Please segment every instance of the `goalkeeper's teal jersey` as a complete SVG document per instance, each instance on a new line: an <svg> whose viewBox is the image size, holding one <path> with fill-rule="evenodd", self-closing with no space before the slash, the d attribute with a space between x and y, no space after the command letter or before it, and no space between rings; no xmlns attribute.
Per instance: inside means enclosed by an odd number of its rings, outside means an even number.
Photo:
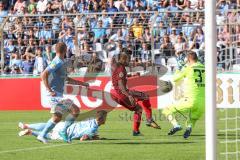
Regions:
<svg viewBox="0 0 240 160"><path fill-rule="evenodd" d="M196 62L196 63L190 66L190 65L185 66L182 70L175 73L173 79L174 82L177 82L183 79L184 79L184 96L187 97L192 98L196 100L199 98L204 98L205 96L205 69L204 65L198 62Z"/></svg>

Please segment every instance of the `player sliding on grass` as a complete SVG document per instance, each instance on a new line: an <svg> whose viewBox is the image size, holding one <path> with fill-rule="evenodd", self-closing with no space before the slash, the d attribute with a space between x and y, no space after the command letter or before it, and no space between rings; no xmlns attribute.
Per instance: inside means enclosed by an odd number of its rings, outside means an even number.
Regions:
<svg viewBox="0 0 240 160"><path fill-rule="evenodd" d="M38 136L37 139L43 143L47 143L47 138L46 140L47 133L51 131L58 122L62 120L62 115L65 113L69 113L67 117L63 128L61 132L59 132L60 135L66 143L70 140L69 139L66 133L67 129L74 121L78 116L79 114L79 108L69 99L63 99L63 95L64 87L65 82L71 84L76 85L80 85L88 87L89 85L86 83L74 80L74 79L67 77L67 65L64 61L64 58L67 51L67 47L64 42L63 44L62 42L56 44L56 56L52 61L50 65L45 69L41 75L42 80L44 85L46 89L46 95L44 98L48 101L51 108L52 117L46 124L44 128Z"/></svg>
<svg viewBox="0 0 240 160"><path fill-rule="evenodd" d="M99 136L97 134L98 129L101 125L105 124L107 113L106 111L101 110L96 113L96 117L95 119L91 119L80 122L76 122L71 125L67 130L67 135L71 141L75 139L82 140L80 141L89 140L94 140L99 139ZM25 124L24 124L20 122L19 125L20 128L25 130L19 132L19 136L32 135L37 137L44 128L45 128L46 124L46 123ZM46 136L47 139L52 140L63 140L61 136L59 136L59 132L64 128L64 122L60 122L53 128L52 132L49 132Z"/></svg>
<svg viewBox="0 0 240 160"><path fill-rule="evenodd" d="M189 51L187 58L188 62L185 68L175 74L173 80L176 83L184 79L184 88L184 97L181 99L175 104L171 105L164 109L162 113L166 116L173 126L173 128L169 131L168 135L172 135L181 130L182 128L176 120L174 116L174 114L178 112L179 113L183 115L185 114L183 113L187 113L189 114L187 118L188 119L186 122L187 127L183 136L184 138L188 138L190 136L192 129L194 126L196 122L201 116L204 112L205 104L205 70L204 65L198 62L198 60L197 56L195 52Z"/></svg>
<svg viewBox="0 0 240 160"><path fill-rule="evenodd" d="M137 91L133 90L129 90L127 87L127 77L130 77L128 76L125 68L129 63L129 58L127 54L123 53L119 55L119 62L117 63L113 63L112 66L112 83L114 88L111 92L112 97L115 101L131 111L134 111L133 126L133 136L136 136L141 135L139 129L141 121L142 111L142 107L146 113L147 121L146 125L155 128L160 129L160 126L155 123L152 118L152 111L151 106L148 95L142 92ZM142 105L141 105L137 102L142 102Z"/></svg>

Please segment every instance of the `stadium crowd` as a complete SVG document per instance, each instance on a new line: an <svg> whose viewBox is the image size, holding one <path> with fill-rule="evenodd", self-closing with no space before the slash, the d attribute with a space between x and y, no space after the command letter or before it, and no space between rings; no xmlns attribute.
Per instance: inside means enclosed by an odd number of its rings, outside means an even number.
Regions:
<svg viewBox="0 0 240 160"><path fill-rule="evenodd" d="M204 10L205 0L122 0L118 1L108 0L18 0L0 0L0 24L4 24L4 32L2 36L4 44L4 70L5 74L40 74L53 58L55 55L54 46L57 42L61 41L66 43L68 47L67 58L70 63L69 72L76 73L80 71L95 72L108 71L109 59L123 51L131 56L131 66L141 66L145 69L153 64L177 67L181 66L185 50L192 50L196 52L203 63L204 61ZM218 10L217 13L218 35L219 61L224 59L221 55L223 49L233 45L239 46L240 39L240 11L239 13L240 0L218 0L216 5ZM238 47L236 52L240 55Z"/></svg>

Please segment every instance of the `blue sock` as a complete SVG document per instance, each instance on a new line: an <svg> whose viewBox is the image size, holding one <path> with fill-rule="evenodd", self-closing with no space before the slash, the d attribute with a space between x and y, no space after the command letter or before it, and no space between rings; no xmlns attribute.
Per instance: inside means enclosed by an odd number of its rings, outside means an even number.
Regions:
<svg viewBox="0 0 240 160"><path fill-rule="evenodd" d="M38 131L32 131L32 135L36 137L40 134Z"/></svg>
<svg viewBox="0 0 240 160"><path fill-rule="evenodd" d="M36 131L32 131L32 135L36 137L41 134L39 133L41 132ZM50 139L50 137L48 133L45 137L45 138Z"/></svg>
<svg viewBox="0 0 240 160"><path fill-rule="evenodd" d="M45 139L48 133L49 132L55 127L56 123L52 121L54 120L50 119L46 124L44 128L39 135L42 137L45 137Z"/></svg>
<svg viewBox="0 0 240 160"><path fill-rule="evenodd" d="M45 127L47 123L37 123L33 124L29 124L28 127L30 129L38 131L42 131Z"/></svg>
<svg viewBox="0 0 240 160"><path fill-rule="evenodd" d="M69 114L66 118L66 120L63 128L62 131L66 133L67 129L70 125L74 123L75 119L75 117L71 114Z"/></svg>

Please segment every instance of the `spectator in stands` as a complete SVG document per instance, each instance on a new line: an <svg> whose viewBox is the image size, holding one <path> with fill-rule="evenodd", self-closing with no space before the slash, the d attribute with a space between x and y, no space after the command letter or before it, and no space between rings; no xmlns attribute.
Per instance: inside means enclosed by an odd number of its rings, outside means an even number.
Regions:
<svg viewBox="0 0 240 160"><path fill-rule="evenodd" d="M124 24L126 24L129 28L133 23L133 18L130 13L127 13L127 17L125 18L124 19Z"/></svg>
<svg viewBox="0 0 240 160"><path fill-rule="evenodd" d="M24 74L32 74L33 72L34 62L31 57L32 56L27 55L24 57L25 59L23 62L23 67L22 65L23 68L22 69Z"/></svg>
<svg viewBox="0 0 240 160"><path fill-rule="evenodd" d="M224 0L219 0L216 5L217 9L220 9L222 15L225 15L226 14L228 9L229 9L229 5L230 1Z"/></svg>
<svg viewBox="0 0 240 160"><path fill-rule="evenodd" d="M16 48L16 52L20 55L23 55L25 52L26 47L23 45L23 41L21 37L18 37L17 40Z"/></svg>
<svg viewBox="0 0 240 160"><path fill-rule="evenodd" d="M194 27L192 23L191 22L191 17L188 15L184 16L186 17L186 24L185 22L182 26L182 30L183 34L187 37L190 37L191 33L194 29Z"/></svg>
<svg viewBox="0 0 240 160"><path fill-rule="evenodd" d="M28 13L32 13L32 12L37 6L37 2L36 4L35 0L30 0L30 2L27 8L28 8Z"/></svg>
<svg viewBox="0 0 240 160"><path fill-rule="evenodd" d="M106 42L106 28L103 27L103 23L102 20L99 20L97 25L96 28L93 29L94 35L94 40L95 44L97 42L103 43Z"/></svg>
<svg viewBox="0 0 240 160"><path fill-rule="evenodd" d="M38 0L36 8L37 8L38 13L42 14L46 11L48 2L48 0Z"/></svg>
<svg viewBox="0 0 240 160"><path fill-rule="evenodd" d="M103 7L100 7L103 9L101 10L106 10L107 8L107 4L108 6L107 2L109 1L105 0L100 0L99 5Z"/></svg>
<svg viewBox="0 0 240 160"><path fill-rule="evenodd" d="M5 10L7 10L14 7L14 6L16 2L16 0L2 0L2 3L5 4L4 7Z"/></svg>
<svg viewBox="0 0 240 160"><path fill-rule="evenodd" d="M111 41L117 42L115 41L125 41L125 39L121 29L120 29L116 32L118 33L113 34L109 39L109 43Z"/></svg>
<svg viewBox="0 0 240 160"><path fill-rule="evenodd" d="M73 9L74 5L74 1L70 0L63 0L62 5L63 3L64 11L65 9L68 13Z"/></svg>
<svg viewBox="0 0 240 160"><path fill-rule="evenodd" d="M73 40L74 36L73 38L73 32L71 28L68 28L67 31L64 31L63 29L63 31L59 33L59 40L64 42L67 46L67 55L66 53L67 58L70 58L72 54L71 51L73 48L74 47Z"/></svg>
<svg viewBox="0 0 240 160"><path fill-rule="evenodd" d="M53 39L54 38L52 30L51 30L47 24L45 24L44 27L44 34L43 38L47 40L49 39Z"/></svg>
<svg viewBox="0 0 240 160"><path fill-rule="evenodd" d="M106 15L106 10L103 10L102 12L102 16L99 16L98 21L100 21L101 20L103 24L103 28L107 28L111 26L113 22L113 19L109 16Z"/></svg>
<svg viewBox="0 0 240 160"><path fill-rule="evenodd" d="M227 14L228 23L233 23L237 22L237 19L240 15L240 13L236 11L232 11L235 9L235 6L231 7L230 8L230 9Z"/></svg>
<svg viewBox="0 0 240 160"><path fill-rule="evenodd" d="M88 66L87 72L93 73L100 72L102 70L103 62L98 58L97 53L93 52L91 58L91 59Z"/></svg>
<svg viewBox="0 0 240 160"><path fill-rule="evenodd" d="M47 5L47 7L44 13L45 14L52 14L54 10L53 8L53 4L50 2L48 2ZM58 14L64 14L65 13L64 10L62 3L61 4L60 6L59 4L59 9L56 10L58 10Z"/></svg>
<svg viewBox="0 0 240 160"><path fill-rule="evenodd" d="M2 23L4 19L3 17L6 17L8 15L8 11L3 9L5 8L4 7L2 2L0 2L0 23Z"/></svg>
<svg viewBox="0 0 240 160"><path fill-rule="evenodd" d="M6 14L7 11L1 8L1 4L4 4L9 10L12 5L12 10L8 11L10 15L17 15L21 14L36 13L43 14L59 14L59 16L49 16L31 17L11 17L5 26L6 34L4 40L4 47L9 50L13 45L20 55L31 56L30 59L34 58L36 47L50 46L54 45L58 40L68 43L68 57L70 58L73 53L88 53L90 56L96 47L94 42L99 42L103 43L106 41L116 44L114 51L118 52L131 45L132 57L138 57L141 61L142 55L140 51L144 48L143 45L151 42L152 34L154 35L154 42L160 47L164 49L165 45L170 42L176 51L184 50L182 46L188 49L199 50L204 47L204 21L202 12L205 0L122 0L118 2L111 0L55 0L11 0L7 1L3 0L0 3L0 24L2 19L2 13ZM228 22L240 22L239 13L230 11L228 9L235 9L236 5L239 1L218 0L217 7L221 10L222 14L217 15L220 19L220 24ZM226 32L226 27L219 27L219 43L226 47L229 44L239 38L236 27L229 27ZM117 12L118 10L126 12L133 11L156 11L155 15L142 13L138 15L128 13L123 16L117 13L111 14L106 12ZM64 13L90 13L93 12L101 12L102 14L96 15L60 16ZM45 52L51 53L54 51L42 47L43 57L48 57L49 62L52 59L51 56L45 56ZM169 13L183 9L184 13ZM179 44L178 35L182 38L183 45ZM154 21L154 29L150 31L150 27ZM186 12L195 10L198 11L190 14ZM170 35L169 38L165 38L165 34ZM81 51L77 51L78 43ZM75 27L78 32L74 33ZM8 40L12 40L13 44L9 46L12 43ZM103 25L99 26L100 21ZM184 34L182 37L180 31ZM30 40L34 40L33 44ZM75 41L74 37L78 38Z"/></svg>
<svg viewBox="0 0 240 160"><path fill-rule="evenodd" d="M155 38L155 40L160 41L162 37L166 34L167 34L167 30L164 25L164 22L162 21L160 22L158 27L154 28L153 33L153 34Z"/></svg>
<svg viewBox="0 0 240 160"><path fill-rule="evenodd" d="M45 52L43 52L43 58L46 60L47 64L50 64L51 60L52 61L56 54L57 53L53 52L50 45L47 45L45 48Z"/></svg>
<svg viewBox="0 0 240 160"><path fill-rule="evenodd" d="M198 21L193 24L194 26L201 27L204 32L204 19L201 17L199 17Z"/></svg>
<svg viewBox="0 0 240 160"><path fill-rule="evenodd" d="M187 48L187 44L183 41L183 38L180 34L177 39L177 42L174 46L175 51L175 55L177 56L184 52L184 50L185 52Z"/></svg>
<svg viewBox="0 0 240 160"><path fill-rule="evenodd" d="M238 41L236 42L240 43L240 24L239 24L235 26L235 41ZM240 45L237 45L239 46L240 46Z"/></svg>
<svg viewBox="0 0 240 160"><path fill-rule="evenodd" d="M230 29L228 25L226 25L222 28L224 29L221 29L218 35L218 37L221 42L223 46L226 46L231 43L231 36Z"/></svg>
<svg viewBox="0 0 240 160"><path fill-rule="evenodd" d="M67 30L69 28L73 28L73 24L69 18L70 17L65 16L63 21L62 22L62 28L60 29L65 30Z"/></svg>
<svg viewBox="0 0 240 160"><path fill-rule="evenodd" d="M118 12L118 9L115 7L114 2L113 0L109 0L109 5L107 9L107 12Z"/></svg>
<svg viewBox="0 0 240 160"><path fill-rule="evenodd" d="M82 15L76 15L76 16L73 20L73 22L75 26L75 27L79 28L84 26L85 25L86 17Z"/></svg>
<svg viewBox="0 0 240 160"><path fill-rule="evenodd" d="M74 6L80 14L81 13L84 11L84 10L87 4L85 1L86 0L75 0L75 6Z"/></svg>
<svg viewBox="0 0 240 160"><path fill-rule="evenodd" d="M184 12L183 16L184 15L188 15L192 17L194 14L192 11L193 11L192 5L190 4L193 3L189 0L187 1L186 2L186 6L183 8L182 9Z"/></svg>
<svg viewBox="0 0 240 160"><path fill-rule="evenodd" d="M21 74L22 72L22 59L21 59L19 54L17 53L15 54L14 55L13 53L12 58L10 62L9 69L11 70L11 74Z"/></svg>
<svg viewBox="0 0 240 160"><path fill-rule="evenodd" d="M141 47L140 50L140 62L141 64L144 68L145 71L147 67L150 66L151 62L151 56L152 58L151 52L146 42L143 42Z"/></svg>
<svg viewBox="0 0 240 160"><path fill-rule="evenodd" d="M186 56L185 52L187 49L187 45L186 41L182 40L184 39L182 34L181 33L178 37L178 40L176 44L174 45L175 53L177 60L178 69L181 70L182 68L185 64L185 60Z"/></svg>
<svg viewBox="0 0 240 160"><path fill-rule="evenodd" d="M142 24L140 24L138 19L136 17L133 22L133 27L132 25L131 29L135 38L138 39L142 39L143 32L143 28Z"/></svg>
<svg viewBox="0 0 240 160"><path fill-rule="evenodd" d="M197 5L195 8L195 10L201 11L204 10L205 1L203 0L198 0Z"/></svg>
<svg viewBox="0 0 240 160"><path fill-rule="evenodd" d="M85 40L83 44L83 47L81 51L82 53L80 54L91 54L92 53L92 49L89 45L87 41Z"/></svg>
<svg viewBox="0 0 240 160"><path fill-rule="evenodd" d="M131 1L130 1L130 4L127 3L127 0L123 0L120 2L120 4L119 4L119 10L120 12L128 11L128 10L131 10L133 8L133 3L131 3ZM131 4L132 4L132 5Z"/></svg>
<svg viewBox="0 0 240 160"><path fill-rule="evenodd" d="M16 51L15 44L14 46L13 40L9 39L11 40L8 40L8 44L5 49L8 55L9 54L10 55Z"/></svg>
<svg viewBox="0 0 240 160"><path fill-rule="evenodd" d="M88 38L88 32L86 27L84 25L83 28L79 28L77 38L78 38L78 42L81 46L83 44L83 40L84 40Z"/></svg>
<svg viewBox="0 0 240 160"><path fill-rule="evenodd" d="M47 62L45 58L43 56L42 51L40 47L39 46L36 50L36 55L34 65L33 74L38 75L43 72L43 71L47 66Z"/></svg>
<svg viewBox="0 0 240 160"><path fill-rule="evenodd" d="M13 39L12 40L16 39L16 38L15 34L16 30L14 30L14 26L13 25L9 27L9 29L7 33L7 37L5 38L9 39Z"/></svg>
<svg viewBox="0 0 240 160"><path fill-rule="evenodd" d="M25 46L27 46L25 53L25 55L29 61L31 58L29 57L35 57L35 52L36 48L35 43L33 38L30 38L29 40L29 44Z"/></svg>
<svg viewBox="0 0 240 160"><path fill-rule="evenodd" d="M22 68L22 60L20 54L18 52L14 52L16 53L12 54L12 58L11 58L9 67L12 69L14 66L18 66L16 67Z"/></svg>
<svg viewBox="0 0 240 160"><path fill-rule="evenodd" d="M81 52L80 48L78 44L78 40L76 35L73 40L73 43L74 45L71 52L72 52L74 59L76 57L80 57Z"/></svg>
<svg viewBox="0 0 240 160"><path fill-rule="evenodd" d="M173 26L171 30L171 33L169 37L171 42L173 46L177 43L177 40L178 36L176 31L176 27Z"/></svg>
<svg viewBox="0 0 240 160"><path fill-rule="evenodd" d="M195 38L196 36L195 40L196 39L197 46L199 46L199 47L203 44L205 40L204 33L201 27L198 27L196 30Z"/></svg>
<svg viewBox="0 0 240 160"><path fill-rule="evenodd" d="M176 0L170 0L170 5L167 7L167 11L174 12L178 11L178 7L176 5ZM170 16L173 17L177 14L175 13L171 13Z"/></svg>
<svg viewBox="0 0 240 160"><path fill-rule="evenodd" d="M135 12L139 12L144 10L145 8L143 6L142 2L140 0L136 0L135 3L135 4L133 8L134 13Z"/></svg>
<svg viewBox="0 0 240 160"><path fill-rule="evenodd" d="M14 11L18 13L22 13L24 8L26 8L26 2L22 0L17 0L17 1L14 6Z"/></svg>
<svg viewBox="0 0 240 160"><path fill-rule="evenodd" d="M148 24L148 20L144 13L140 13L139 18L138 16L139 22L143 25L147 25Z"/></svg>
<svg viewBox="0 0 240 160"><path fill-rule="evenodd" d="M152 36L150 32L150 29L148 27L144 29L143 40L147 42L148 43L152 42L151 41Z"/></svg>
<svg viewBox="0 0 240 160"><path fill-rule="evenodd" d="M166 33L163 37L163 41L160 47L161 50L164 57L166 57L166 61L167 59L168 58L174 55L173 52L174 54L173 50L174 52L174 47L170 40L168 33L167 35Z"/></svg>
<svg viewBox="0 0 240 160"><path fill-rule="evenodd" d="M51 4L51 8L52 10L56 10L62 13L63 13L64 10L64 6L62 1L58 0L53 0L49 3L49 1L47 4Z"/></svg>

